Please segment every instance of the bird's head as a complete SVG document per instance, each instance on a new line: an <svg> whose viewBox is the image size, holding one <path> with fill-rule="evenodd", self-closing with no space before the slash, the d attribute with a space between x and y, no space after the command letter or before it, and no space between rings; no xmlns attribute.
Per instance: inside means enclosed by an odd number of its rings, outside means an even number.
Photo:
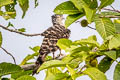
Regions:
<svg viewBox="0 0 120 80"><path fill-rule="evenodd" d="M58 24L62 25L63 23L62 22L63 18L64 20L63 15L54 14L52 17L52 21L53 25Z"/></svg>

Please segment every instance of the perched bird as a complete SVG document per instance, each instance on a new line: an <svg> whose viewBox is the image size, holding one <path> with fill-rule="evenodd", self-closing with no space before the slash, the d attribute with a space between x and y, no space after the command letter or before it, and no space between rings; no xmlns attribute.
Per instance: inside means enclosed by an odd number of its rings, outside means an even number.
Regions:
<svg viewBox="0 0 120 80"><path fill-rule="evenodd" d="M70 36L71 31L70 30L65 28L62 22L63 18L63 16L62 15L58 15L56 14L52 16L52 20L53 26L49 28L42 33L41 32L41 36L44 36L44 38L41 46L39 52L40 54L38 58L37 59L36 64L35 62L36 66L33 72L33 74L36 73L37 70L40 66L45 60L45 57L48 55L46 54L53 53L53 59L54 57L54 52L58 50L59 48L56 44L59 39L64 38L69 38Z"/></svg>

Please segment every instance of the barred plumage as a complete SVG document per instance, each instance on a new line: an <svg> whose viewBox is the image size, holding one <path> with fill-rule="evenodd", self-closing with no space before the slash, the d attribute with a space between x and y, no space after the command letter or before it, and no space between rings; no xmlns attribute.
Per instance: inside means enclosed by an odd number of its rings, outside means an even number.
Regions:
<svg viewBox="0 0 120 80"><path fill-rule="evenodd" d="M71 31L69 29L65 29L65 28L62 23L62 19L63 19L62 15L56 15L56 14L52 16L52 19L53 27L51 27L44 31L41 35L45 37L44 38L41 46L40 49L39 53L40 53L39 57L37 59L36 63L36 67L33 73L33 74L37 72L36 71L39 67L44 61L44 60L47 55L48 54L52 52L53 53L59 49L59 48L56 44L59 39L64 38L69 38L70 34Z"/></svg>

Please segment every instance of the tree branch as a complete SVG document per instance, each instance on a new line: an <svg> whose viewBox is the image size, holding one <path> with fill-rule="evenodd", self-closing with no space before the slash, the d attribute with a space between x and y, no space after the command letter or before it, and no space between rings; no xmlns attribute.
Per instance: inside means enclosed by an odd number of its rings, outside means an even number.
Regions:
<svg viewBox="0 0 120 80"><path fill-rule="evenodd" d="M25 65L21 65L20 67L26 71L27 70L34 70L34 69L36 66L36 64L27 64ZM58 56L54 58L57 60L60 60L66 56L67 55L56 55ZM50 61L50 60L49 59L49 61Z"/></svg>
<svg viewBox="0 0 120 80"><path fill-rule="evenodd" d="M120 13L120 11L119 10L115 10L114 8L114 10L105 8L103 8L103 10L112 11Z"/></svg>
<svg viewBox="0 0 120 80"><path fill-rule="evenodd" d="M108 18L120 18L120 16L117 16L109 15L107 16L100 16L100 18L105 18L103 17Z"/></svg>
<svg viewBox="0 0 120 80"><path fill-rule="evenodd" d="M29 34L21 32L16 30L10 29L4 26L0 25L0 27L4 29L5 30L19 34L29 37L36 36L40 36L41 34L42 33L34 34Z"/></svg>
<svg viewBox="0 0 120 80"><path fill-rule="evenodd" d="M91 29L96 30L96 29L89 26L86 26Z"/></svg>
<svg viewBox="0 0 120 80"><path fill-rule="evenodd" d="M1 47L1 49L9 55L11 56L14 61L15 65L16 63L16 61L13 55L6 50L5 48Z"/></svg>

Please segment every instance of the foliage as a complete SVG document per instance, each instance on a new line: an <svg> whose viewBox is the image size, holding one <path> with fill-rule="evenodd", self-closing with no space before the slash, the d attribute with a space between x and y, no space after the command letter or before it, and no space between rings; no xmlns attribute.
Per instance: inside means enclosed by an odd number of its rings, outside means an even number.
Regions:
<svg viewBox="0 0 120 80"><path fill-rule="evenodd" d="M120 64L117 60L120 56L120 20L118 19L120 16L120 12L115 12L114 10L110 11L103 11L102 9L106 7L111 5L114 1L115 0L73 0L69 0L58 5L53 11L57 14L67 14L67 17L65 21L65 27L67 28L73 23L80 19L84 20L88 23L84 25L87 27L92 23L96 24L95 25L96 30L102 38L104 43L100 44L99 44L95 35L92 35L87 38L74 41L72 41L68 39L62 39L58 40L57 45L58 46L64 51L70 53L60 60L50 60L52 58L49 56L45 59L50 61L48 61L44 62L40 67L37 72L41 72L39 71L44 70L46 71L46 75L45 80L75 80L79 77L84 75L88 75L92 80L107 80L107 78L105 74L105 72L109 70L113 62L117 61L117 64L114 71L114 80L120 80ZM5 75L11 75L11 78L5 78L8 80L36 80L34 77L30 76L32 73L32 71L25 71L21 69L19 65L15 65L10 63L1 63L0 66L0 75L1 79L5 79L2 77ZM16 12L15 7L18 3L23 12L22 18L24 18L24 17L26 13L29 8L29 0L1 0L0 3L0 8L4 7L5 11L0 10L0 16L1 16L7 20L10 19L14 19L16 16ZM35 53L26 56L23 60L20 65L31 64L33 63L31 62L27 62L33 59L37 56L39 55L39 51L40 47L38 46L34 46L36 47L31 48L34 52ZM11 27L15 28L13 24L9 22L8 26L6 27ZM20 28L22 29L16 29L21 32L25 32L25 28ZM2 35L0 32L0 47L2 43ZM103 56L105 57L100 61L99 62L98 57L100 57ZM38 1L36 0L35 1L35 7L39 6L38 5ZM115 16L119 17L115 19L110 19L113 17L117 17ZM86 63L82 67L80 66L82 63ZM98 1L101 3L99 4L98 5Z"/></svg>

